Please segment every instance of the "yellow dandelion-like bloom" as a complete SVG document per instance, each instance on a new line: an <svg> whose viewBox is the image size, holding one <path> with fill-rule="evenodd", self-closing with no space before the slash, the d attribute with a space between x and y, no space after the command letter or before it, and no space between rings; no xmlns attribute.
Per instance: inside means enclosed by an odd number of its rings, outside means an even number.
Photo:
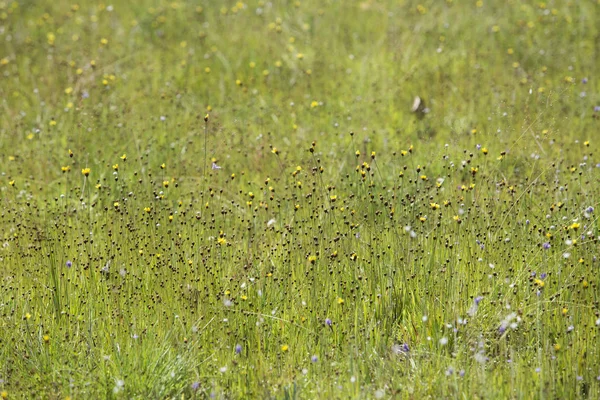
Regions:
<svg viewBox="0 0 600 400"><path fill-rule="evenodd" d="M281 346L281 351L283 352L287 352L289 350L289 346L286 344L282 345Z"/></svg>
<svg viewBox="0 0 600 400"><path fill-rule="evenodd" d="M83 168L81 171L83 175L87 177L91 173L91 169L89 168Z"/></svg>
<svg viewBox="0 0 600 400"><path fill-rule="evenodd" d="M112 166L113 170L118 171L119 167L119 165L117 164L115 164Z"/></svg>
<svg viewBox="0 0 600 400"><path fill-rule="evenodd" d="M311 108L315 108L319 106L319 103L316 101L312 101L310 106Z"/></svg>
<svg viewBox="0 0 600 400"><path fill-rule="evenodd" d="M63 166L62 168L61 166L61 170L64 174L65 173L70 171L70 166Z"/></svg>
<svg viewBox="0 0 600 400"><path fill-rule="evenodd" d="M554 343L554 347L553 345L555 351L559 351L561 349L561 345L557 343L555 345Z"/></svg>
<svg viewBox="0 0 600 400"><path fill-rule="evenodd" d="M127 160L127 156L128 155L124 154L120 157L123 161L126 161Z"/></svg>
<svg viewBox="0 0 600 400"><path fill-rule="evenodd" d="M338 297L337 302L340 306L341 305L344 303L344 300L340 297Z"/></svg>

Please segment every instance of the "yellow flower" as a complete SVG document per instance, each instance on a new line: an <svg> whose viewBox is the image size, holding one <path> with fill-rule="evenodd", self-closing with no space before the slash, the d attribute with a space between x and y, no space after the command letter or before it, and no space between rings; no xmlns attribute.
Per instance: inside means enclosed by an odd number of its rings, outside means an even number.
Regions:
<svg viewBox="0 0 600 400"><path fill-rule="evenodd" d="M100 41L101 45L106 45L108 44L108 40L106 38L102 38Z"/></svg>
<svg viewBox="0 0 600 400"><path fill-rule="evenodd" d="M42 338L45 344L49 344L50 338L50 336L48 335L44 335Z"/></svg>
<svg viewBox="0 0 600 400"><path fill-rule="evenodd" d="M144 210L146 213L150 213L151 211L151 207L145 207Z"/></svg>
<svg viewBox="0 0 600 400"><path fill-rule="evenodd" d="M67 87L69 88L66 88L64 92L66 93L64 94L68 94L67 95L72 93L73 92L73 88L71 87Z"/></svg>
<svg viewBox="0 0 600 400"><path fill-rule="evenodd" d="M70 166L63 166L62 168L61 166L61 170L64 174L65 173L70 171Z"/></svg>
<svg viewBox="0 0 600 400"><path fill-rule="evenodd" d="M7 391L4 391L0 392L0 397L3 399L7 399L8 397L8 393Z"/></svg>
<svg viewBox="0 0 600 400"><path fill-rule="evenodd" d="M485 155L489 154L488 153L488 149L484 147L484 148L481 149L482 153Z"/></svg>
<svg viewBox="0 0 600 400"><path fill-rule="evenodd" d="M534 283L541 288L543 288L545 284L541 279L535 279Z"/></svg>
<svg viewBox="0 0 600 400"><path fill-rule="evenodd" d="M555 344L554 345L554 349L555 351L559 351L561 349L561 345L557 343Z"/></svg>
<svg viewBox="0 0 600 400"><path fill-rule="evenodd" d="M289 346L285 344L281 346L281 351L283 352L287 352L289 350Z"/></svg>
<svg viewBox="0 0 600 400"><path fill-rule="evenodd" d="M120 158L124 161L126 161L127 157L126 153L125 155L124 153Z"/></svg>
<svg viewBox="0 0 600 400"><path fill-rule="evenodd" d="M574 230L578 230L580 228L580 224L575 222L576 223L571 224L569 228Z"/></svg>
<svg viewBox="0 0 600 400"><path fill-rule="evenodd" d="M221 237L220 236L217 240L217 244L220 245L225 245L227 244L227 240L225 238Z"/></svg>
<svg viewBox="0 0 600 400"><path fill-rule="evenodd" d="M311 108L315 108L318 107L319 103L316 101L312 101L310 106Z"/></svg>
<svg viewBox="0 0 600 400"><path fill-rule="evenodd" d="M340 297L338 297L337 302L340 306L341 305L344 303L344 300Z"/></svg>
<svg viewBox="0 0 600 400"><path fill-rule="evenodd" d="M439 209L440 207L440 205L434 202L432 202L431 204L430 202L430 207L435 210L435 209Z"/></svg>
<svg viewBox="0 0 600 400"><path fill-rule="evenodd" d="M117 164L115 164L112 166L113 170L117 171L119 169L119 165Z"/></svg>
<svg viewBox="0 0 600 400"><path fill-rule="evenodd" d="M277 148L275 147L273 147L271 151L272 153L277 155L279 152Z"/></svg>
<svg viewBox="0 0 600 400"><path fill-rule="evenodd" d="M87 177L90 174L91 170L90 168L83 168L81 171L83 175Z"/></svg>
<svg viewBox="0 0 600 400"><path fill-rule="evenodd" d="M163 186L166 188L168 188L169 184L169 182L170 181L167 180L163 181Z"/></svg>
<svg viewBox="0 0 600 400"><path fill-rule="evenodd" d="M26 313L25 315L25 319L28 320L31 318L31 314L30 313Z"/></svg>
<svg viewBox="0 0 600 400"><path fill-rule="evenodd" d="M50 127L51 126L55 126L57 125L57 121L53 119L49 122Z"/></svg>
<svg viewBox="0 0 600 400"><path fill-rule="evenodd" d="M118 209L120 205L119 202L114 202L113 204L114 208Z"/></svg>
<svg viewBox="0 0 600 400"><path fill-rule="evenodd" d="M164 163L163 162L160 166L161 169L165 169L166 168L166 164Z"/></svg>

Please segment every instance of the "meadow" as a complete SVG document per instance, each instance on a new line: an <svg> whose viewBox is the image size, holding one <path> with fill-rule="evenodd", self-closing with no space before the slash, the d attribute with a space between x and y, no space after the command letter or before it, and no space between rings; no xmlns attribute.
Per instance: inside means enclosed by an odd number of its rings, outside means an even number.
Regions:
<svg viewBox="0 0 600 400"><path fill-rule="evenodd" d="M128 2L0 0L0 398L5 399L515 399L600 398L599 178L600 68L600 1L321 0L291 1L182 1L144 0Z"/></svg>

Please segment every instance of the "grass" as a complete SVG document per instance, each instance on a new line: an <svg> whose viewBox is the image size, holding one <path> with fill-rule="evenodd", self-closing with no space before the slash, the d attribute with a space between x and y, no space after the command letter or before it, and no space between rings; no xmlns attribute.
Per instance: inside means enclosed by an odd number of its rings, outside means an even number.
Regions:
<svg viewBox="0 0 600 400"><path fill-rule="evenodd" d="M598 398L600 394L600 307L597 210L600 192L597 157L599 29L600 5L595 2L303 1L193 4L150 0L110 4L56 2L0 2L0 162L0 265L0 394L2 398L281 398ZM410 110L416 95L425 103L416 113Z"/></svg>

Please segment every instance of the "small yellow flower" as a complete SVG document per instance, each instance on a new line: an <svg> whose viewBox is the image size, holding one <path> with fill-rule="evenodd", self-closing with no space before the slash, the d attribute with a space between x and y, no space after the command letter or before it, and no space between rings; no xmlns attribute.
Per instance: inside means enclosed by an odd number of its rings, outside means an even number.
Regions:
<svg viewBox="0 0 600 400"><path fill-rule="evenodd" d="M25 319L28 320L31 318L31 314L30 313L26 313L25 315Z"/></svg>
<svg viewBox="0 0 600 400"><path fill-rule="evenodd" d="M151 207L145 207L144 210L146 213L150 213L151 211Z"/></svg>
<svg viewBox="0 0 600 400"><path fill-rule="evenodd" d="M481 150L484 155L487 155L488 153L488 149L486 148L484 146Z"/></svg>
<svg viewBox="0 0 600 400"><path fill-rule="evenodd" d="M312 101L310 106L311 108L315 108L319 106L319 103L316 101Z"/></svg>
<svg viewBox="0 0 600 400"><path fill-rule="evenodd" d="M585 145L583 146L589 147L590 143L589 141L585 141L583 144Z"/></svg>
<svg viewBox="0 0 600 400"><path fill-rule="evenodd" d="M430 207L435 210L435 209L439 209L440 207L440 205L434 202L432 202L431 204L430 202Z"/></svg>
<svg viewBox="0 0 600 400"><path fill-rule="evenodd" d="M50 336L48 335L44 335L42 338L44 343L47 344L49 344L50 338Z"/></svg>
<svg viewBox="0 0 600 400"><path fill-rule="evenodd" d="M120 205L119 202L114 202L113 204L114 208L118 209Z"/></svg>
<svg viewBox="0 0 600 400"><path fill-rule="evenodd" d="M160 166L161 169L165 169L166 168L166 164L164 163L163 162Z"/></svg>
<svg viewBox="0 0 600 400"><path fill-rule="evenodd" d="M124 154L120 157L123 161L126 161L127 160L127 156L128 155Z"/></svg>
<svg viewBox="0 0 600 400"><path fill-rule="evenodd" d="M338 297L337 302L340 306L341 305L344 303L344 300L340 297Z"/></svg>
<svg viewBox="0 0 600 400"><path fill-rule="evenodd" d="M170 181L167 180L163 181L163 186L166 188L168 188L169 184L169 182Z"/></svg>
<svg viewBox="0 0 600 400"><path fill-rule="evenodd" d="M225 245L227 244L227 240L225 238L221 237L220 236L217 240L217 244L220 245Z"/></svg>
<svg viewBox="0 0 600 400"><path fill-rule="evenodd" d="M81 171L83 175L87 177L90 174L91 170L90 168L83 168Z"/></svg>
<svg viewBox="0 0 600 400"><path fill-rule="evenodd" d="M281 351L283 352L287 352L289 350L289 346L285 344L281 346Z"/></svg>
<svg viewBox="0 0 600 400"><path fill-rule="evenodd" d="M115 164L112 166L113 170L118 171L119 167L119 165L117 164Z"/></svg>
<svg viewBox="0 0 600 400"><path fill-rule="evenodd" d="M534 283L539 287L542 288L545 286L545 282L540 279L535 279Z"/></svg>
<svg viewBox="0 0 600 400"><path fill-rule="evenodd" d="M9 398L8 397L8 393L7 391L4 391L0 392L0 398L5 399Z"/></svg>
<svg viewBox="0 0 600 400"><path fill-rule="evenodd" d="M61 170L64 174L65 173L70 171L70 166L63 166L62 168L61 166Z"/></svg>
<svg viewBox="0 0 600 400"><path fill-rule="evenodd" d="M575 223L572 224L568 227L573 230L578 230L580 228L580 224L575 222Z"/></svg>
<svg viewBox="0 0 600 400"><path fill-rule="evenodd" d="M72 93L73 92L73 88L71 87L67 87L69 88L66 88L64 92L66 93L64 94L68 94L67 95Z"/></svg>
<svg viewBox="0 0 600 400"><path fill-rule="evenodd" d="M561 311L563 316L566 316L568 312L568 310L565 306Z"/></svg>
<svg viewBox="0 0 600 400"><path fill-rule="evenodd" d="M315 255L312 255L308 257L308 261L312 264L314 264L316 262L317 258Z"/></svg>
<svg viewBox="0 0 600 400"><path fill-rule="evenodd" d="M554 345L554 349L555 351L559 351L561 349L561 345L557 343L555 344Z"/></svg>
<svg viewBox="0 0 600 400"><path fill-rule="evenodd" d="M273 147L271 151L272 153L277 155L278 153L279 155L279 152L277 148L275 147Z"/></svg>
<svg viewBox="0 0 600 400"><path fill-rule="evenodd" d="M304 54L302 53L298 53L296 56L298 60L300 60L304 59Z"/></svg>
<svg viewBox="0 0 600 400"><path fill-rule="evenodd" d="M101 45L106 45L108 44L108 40L106 38L102 38L100 41Z"/></svg>
<svg viewBox="0 0 600 400"><path fill-rule="evenodd" d="M57 121L53 119L49 122L50 127L51 126L55 126L57 125Z"/></svg>

